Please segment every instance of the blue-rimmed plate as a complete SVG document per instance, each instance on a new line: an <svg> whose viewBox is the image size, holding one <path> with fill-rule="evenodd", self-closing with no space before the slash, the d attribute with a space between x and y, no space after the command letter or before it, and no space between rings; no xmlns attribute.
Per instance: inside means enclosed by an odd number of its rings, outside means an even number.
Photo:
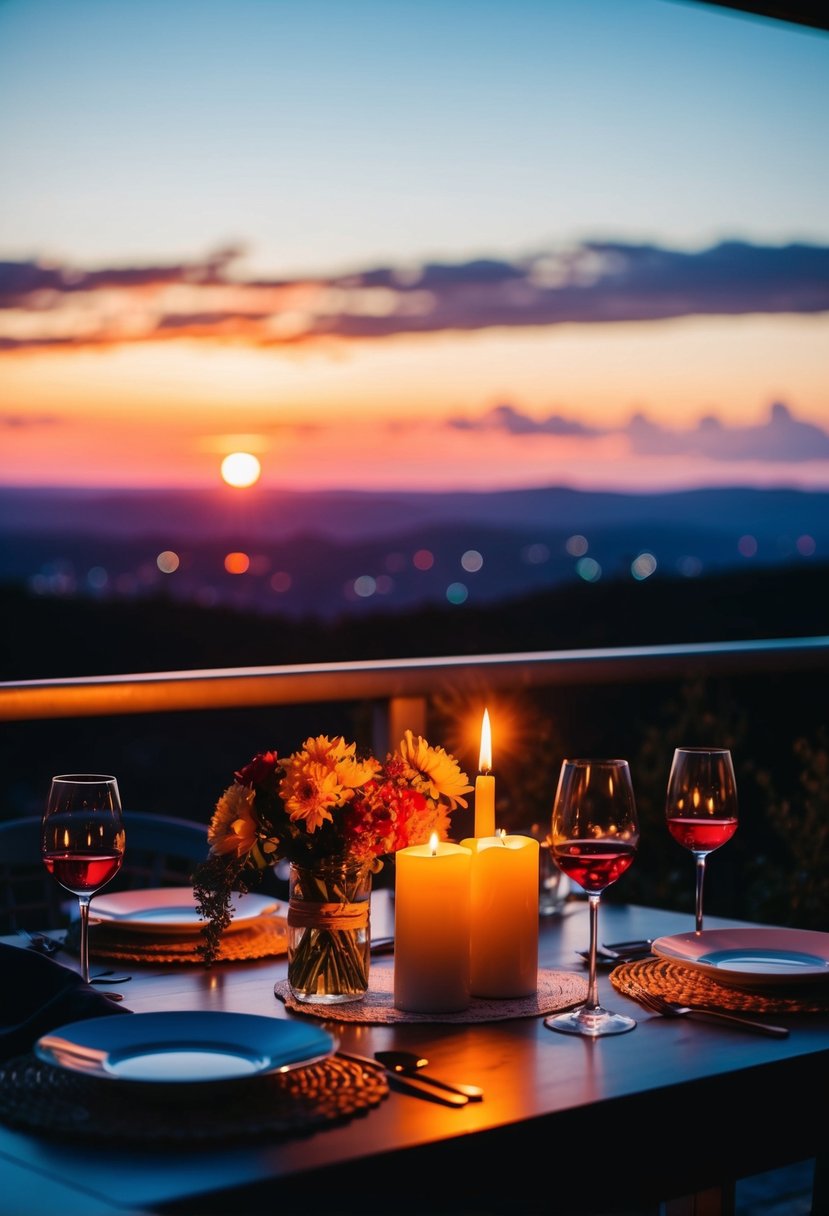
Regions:
<svg viewBox="0 0 829 1216"><path fill-rule="evenodd" d="M240 1013L213 1011L174 1011L98 1017L66 1024L42 1036L33 1047L36 1057L50 1065L87 1076L145 1086L185 1087L191 1094L193 1086L207 1087L261 1077L306 1066L330 1056L338 1046L333 1036L315 1024Z"/></svg>
<svg viewBox="0 0 829 1216"><path fill-rule="evenodd" d="M705 930L699 934L693 932L658 938L652 943L652 952L659 957L702 972L721 983L742 988L792 985L829 979L829 933L805 930L748 927L744 928Z"/></svg>

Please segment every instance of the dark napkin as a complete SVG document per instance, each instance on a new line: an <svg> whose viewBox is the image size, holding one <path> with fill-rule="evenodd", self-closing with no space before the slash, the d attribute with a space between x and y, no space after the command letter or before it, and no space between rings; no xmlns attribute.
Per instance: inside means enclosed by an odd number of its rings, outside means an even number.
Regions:
<svg viewBox="0 0 829 1216"><path fill-rule="evenodd" d="M133 1012L110 1000L102 993L83 981L79 974L48 957L28 948L0 943L0 1060L29 1051L42 1034L69 1022L100 1016L124 1014Z"/></svg>

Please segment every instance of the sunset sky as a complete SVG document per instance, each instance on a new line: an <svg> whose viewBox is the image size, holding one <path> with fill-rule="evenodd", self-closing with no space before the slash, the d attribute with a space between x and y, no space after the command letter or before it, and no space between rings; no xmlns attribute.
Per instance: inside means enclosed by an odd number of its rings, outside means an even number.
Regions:
<svg viewBox="0 0 829 1216"><path fill-rule="evenodd" d="M829 34L677 0L72 0L0 0L0 155L6 167L0 245L0 485L212 485L225 455L239 449L259 456L263 486L442 489L564 485L642 490L708 484L829 486L829 45Z"/></svg>

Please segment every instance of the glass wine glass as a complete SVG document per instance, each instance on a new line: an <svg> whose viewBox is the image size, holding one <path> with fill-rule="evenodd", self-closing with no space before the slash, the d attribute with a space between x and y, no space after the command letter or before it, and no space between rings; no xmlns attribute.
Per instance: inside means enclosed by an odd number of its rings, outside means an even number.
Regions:
<svg viewBox="0 0 829 1216"><path fill-rule="evenodd" d="M125 832L118 784L115 777L101 774L67 774L53 777L45 811L41 823L41 856L47 871L66 889L78 897L80 912L80 960L82 979L89 983L88 922L91 897L115 876L121 867L125 848Z"/></svg>
<svg viewBox="0 0 829 1216"><path fill-rule="evenodd" d="M738 805L735 775L730 751L722 748L676 748L667 786L666 811L667 826L674 839L693 854L696 864L695 931L697 935L703 931L703 889L707 856L728 841L736 832L738 824Z"/></svg>
<svg viewBox="0 0 829 1216"><path fill-rule="evenodd" d="M637 1025L633 1018L606 1010L598 1003L596 950L598 937L598 911L601 893L619 878L633 863L639 843L639 824L628 761L617 759L577 759L563 761L553 807L551 833L551 853L563 873L582 887L587 894L590 918L588 994L584 1004L576 1009L544 1018L544 1024L553 1030L593 1037L627 1032Z"/></svg>

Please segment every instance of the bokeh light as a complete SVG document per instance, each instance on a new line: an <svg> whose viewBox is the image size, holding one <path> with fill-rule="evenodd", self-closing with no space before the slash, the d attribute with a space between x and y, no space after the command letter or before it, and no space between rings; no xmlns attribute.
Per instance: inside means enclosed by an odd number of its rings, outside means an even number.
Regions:
<svg viewBox="0 0 829 1216"><path fill-rule="evenodd" d="M224 567L228 574L237 575L245 574L248 570L250 566L250 558L245 552L236 551L226 554L224 561Z"/></svg>
<svg viewBox="0 0 829 1216"><path fill-rule="evenodd" d="M657 561L654 555L648 552L641 552L634 560L631 565L631 572L633 577L638 581L644 580L651 576L657 569Z"/></svg>
<svg viewBox="0 0 829 1216"><path fill-rule="evenodd" d="M565 549L570 556L580 557L584 556L588 550L588 541L582 534L574 534L568 538L565 544Z"/></svg>
<svg viewBox="0 0 829 1216"><path fill-rule="evenodd" d="M588 582L597 582L601 577L602 572L600 564L595 559L584 557L576 563L576 569L579 577Z"/></svg>
<svg viewBox="0 0 829 1216"><path fill-rule="evenodd" d="M170 574L178 570L180 563L180 558L176 552L167 550L160 553L156 559L156 563L159 570L163 573Z"/></svg>

